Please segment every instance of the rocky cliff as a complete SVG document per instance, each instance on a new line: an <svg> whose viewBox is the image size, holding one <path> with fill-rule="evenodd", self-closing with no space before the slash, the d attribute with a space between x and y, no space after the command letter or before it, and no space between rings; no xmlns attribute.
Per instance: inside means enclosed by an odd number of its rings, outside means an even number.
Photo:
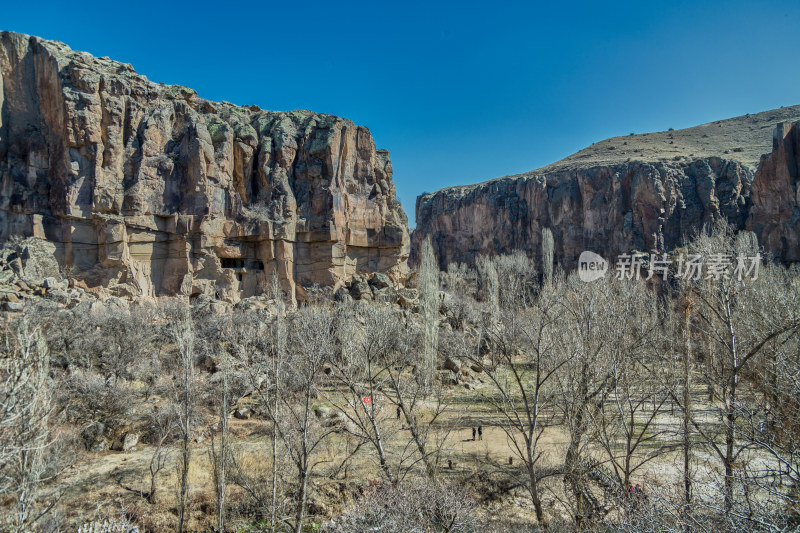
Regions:
<svg viewBox="0 0 800 533"><path fill-rule="evenodd" d="M773 148L772 153L762 156L752 189L752 206L747 223L747 228L755 232L765 250L787 262L800 262L800 197L798 189L798 180L800 180L800 122L784 122L777 126L773 135Z"/></svg>
<svg viewBox="0 0 800 533"><path fill-rule="evenodd" d="M230 301L262 292L274 272L292 297L306 284L339 285L357 272L386 272L397 282L406 277L409 240L406 216L396 199L388 151L376 150L370 131L342 118L304 111L272 112L203 100L191 89L154 83L137 74L130 65L73 51L64 44L4 31L0 36L0 241L16 236L40 236L55 244L58 263L86 289L122 296L204 295Z"/></svg>
<svg viewBox="0 0 800 533"><path fill-rule="evenodd" d="M797 129L782 125L782 121L800 118L800 105L681 130L613 138L594 145L550 166L524 174L501 178L471 186L453 187L418 196L416 208L417 227L412 238L412 264L423 237L431 236L441 266L454 261L471 263L479 253L506 253L519 248L539 260L542 229L549 227L554 233L556 262L571 270L582 250L592 250L610 258L629 251L662 252L683 245L707 224L723 217L737 228L753 228L767 251L785 260L799 260L796 187L798 148ZM774 153L758 162L760 155L770 150L770 132L779 121Z"/></svg>

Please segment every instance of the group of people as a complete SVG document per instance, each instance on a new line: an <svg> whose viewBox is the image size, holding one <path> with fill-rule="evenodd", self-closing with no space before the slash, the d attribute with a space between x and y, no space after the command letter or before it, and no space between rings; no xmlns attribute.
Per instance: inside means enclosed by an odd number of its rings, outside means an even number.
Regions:
<svg viewBox="0 0 800 533"><path fill-rule="evenodd" d="M477 434L477 438L477 440L482 440L482 426L478 426L477 429L477 433L475 427L472 428L472 440L475 441L476 439L476 434Z"/></svg>
<svg viewBox="0 0 800 533"><path fill-rule="evenodd" d="M639 484L635 484L637 485L631 485L629 489L631 495L638 498L642 499L646 499L647 497L644 493L641 485Z"/></svg>

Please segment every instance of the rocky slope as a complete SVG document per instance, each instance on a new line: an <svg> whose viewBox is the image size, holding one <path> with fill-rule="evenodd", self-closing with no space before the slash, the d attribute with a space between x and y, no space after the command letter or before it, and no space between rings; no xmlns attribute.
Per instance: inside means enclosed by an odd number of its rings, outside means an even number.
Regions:
<svg viewBox="0 0 800 533"><path fill-rule="evenodd" d="M156 84L137 74L130 65L73 51L64 44L4 31L0 36L0 241L16 236L39 236L54 244L57 262L83 289L119 296L207 296L232 302L264 291L271 274L276 273L290 297L301 296L303 284L340 285L358 272L386 272L396 284L406 277L409 242L406 216L396 199L388 151L377 150L369 131L342 118L304 111L268 112L256 107L206 101L189 88Z"/></svg>
<svg viewBox="0 0 800 533"><path fill-rule="evenodd" d="M800 120L800 105L707 124L693 128L608 139L549 166L528 173L501 178L471 186L453 187L418 196L416 210L417 226L412 239L412 264L423 238L430 235L441 266L453 261L470 263L480 253L506 253L518 248L539 259L542 229L549 227L554 232L556 261L568 269L574 268L582 250L592 250L610 258L631 250L663 252L682 245L706 224L723 217L738 228L753 228L767 251L785 260L798 260L797 200L796 191L798 145L797 128L784 121ZM771 132L778 122L774 152L759 161L759 156L770 150Z"/></svg>

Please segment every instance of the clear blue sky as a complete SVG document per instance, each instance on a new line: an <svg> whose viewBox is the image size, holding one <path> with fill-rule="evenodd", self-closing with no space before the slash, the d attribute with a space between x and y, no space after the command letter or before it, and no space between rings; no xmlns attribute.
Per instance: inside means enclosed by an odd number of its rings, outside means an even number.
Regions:
<svg viewBox="0 0 800 533"><path fill-rule="evenodd" d="M800 103L800 45L800 1L753 1L519 2L394 3L337 1L315 2L144 2L8 2L2 7L1 28L63 41L76 49L130 63L150 80L191 86L204 98L256 105L273 110L307 109L346 117L371 129L379 148L390 149L399 197L413 225L415 197L422 192L530 170L564 157L593 142L615 135L679 128L747 113Z"/></svg>

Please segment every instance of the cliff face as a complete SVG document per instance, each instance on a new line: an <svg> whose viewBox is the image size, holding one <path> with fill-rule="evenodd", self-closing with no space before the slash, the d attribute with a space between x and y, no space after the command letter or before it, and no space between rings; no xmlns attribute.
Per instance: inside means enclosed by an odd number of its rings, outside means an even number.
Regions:
<svg viewBox="0 0 800 533"><path fill-rule="evenodd" d="M453 188L417 197L417 228L414 233L415 245L430 234L441 265L454 261L471 263L481 253L506 253L521 249L539 260L542 230L548 226L553 231L556 263L573 269L582 250L592 250L610 259L623 252L671 249L682 244L707 223L724 216L739 228L744 226L753 172L739 162L712 157L683 164L648 163L636 162L496 180L472 187Z"/></svg>
<svg viewBox="0 0 800 533"><path fill-rule="evenodd" d="M748 229L754 231L759 238L759 242L769 253L785 261L800 262L800 198L798 188L800 177L800 122L785 122L778 125L773 134L773 153L762 156L752 189L752 207L747 224Z"/></svg>
<svg viewBox="0 0 800 533"><path fill-rule="evenodd" d="M369 131L341 118L304 111L270 112L200 99L190 88L154 84L125 64L73 51L64 44L13 33L0 33L0 241L15 235L43 237L55 244L57 261L91 290L129 296L206 295L232 301L262 292L274 272L292 298L303 284L337 285L360 271L386 272L396 281L404 280L409 246L407 219L396 198L388 152L376 149Z"/></svg>
<svg viewBox="0 0 800 533"><path fill-rule="evenodd" d="M471 263L479 253L507 253L519 248L538 260L541 253L541 231L548 226L554 233L556 262L570 270L576 267L579 254L584 250L594 250L613 262L618 254L632 251L663 252L685 244L706 224L725 217L737 229L752 228L767 251L786 261L799 261L800 217L797 194L798 128L781 125L776 130L773 155L763 157L756 175L757 154L769 150L769 133L777 120L800 116L800 105L681 130L608 139L540 170L469 186L448 188L418 197L416 206L417 226L412 239L412 265L423 239L430 235L441 266L454 261Z"/></svg>

